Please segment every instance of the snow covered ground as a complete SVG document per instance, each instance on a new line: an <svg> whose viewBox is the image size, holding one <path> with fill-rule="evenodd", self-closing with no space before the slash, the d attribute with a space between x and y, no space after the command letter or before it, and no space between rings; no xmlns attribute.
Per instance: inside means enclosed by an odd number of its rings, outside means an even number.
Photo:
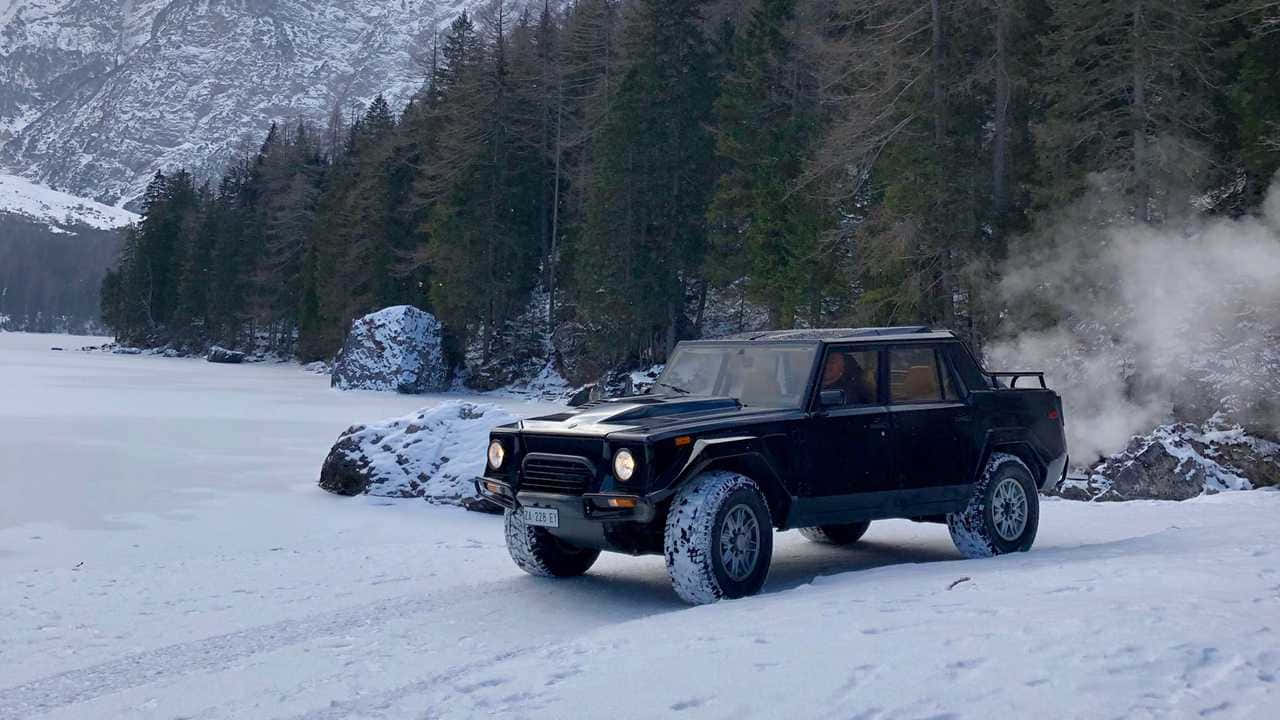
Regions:
<svg viewBox="0 0 1280 720"><path fill-rule="evenodd" d="M335 497L314 487L319 465L332 440L352 422L397 415L439 399L331 391L326 379L288 366L218 366L195 360L48 351L49 346L79 347L89 340L0 333L0 718L164 718L779 717L1187 717L1266 718L1280 714L1280 492L1227 493L1181 503L1091 504L1045 501L1039 542L1031 553L980 561L961 561L941 526L878 522L857 549L820 548L789 532L778 537L773 571L763 596L697 608L683 607L670 590L661 559L605 556L585 578L558 582L528 578L509 562L496 518L410 500ZM541 407L512 401L510 411L525 414Z"/></svg>
<svg viewBox="0 0 1280 720"><path fill-rule="evenodd" d="M68 194L32 182L22 177L0 173L0 212L8 212L27 217L38 222L49 224L53 227L82 224L99 229L109 229L126 226L140 219L138 215L125 210Z"/></svg>

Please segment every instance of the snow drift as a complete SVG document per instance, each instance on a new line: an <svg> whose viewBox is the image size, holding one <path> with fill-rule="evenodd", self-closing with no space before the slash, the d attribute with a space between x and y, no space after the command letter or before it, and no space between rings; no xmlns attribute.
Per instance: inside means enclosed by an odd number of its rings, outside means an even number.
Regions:
<svg viewBox="0 0 1280 720"><path fill-rule="evenodd" d="M394 497L421 497L434 503L459 504L475 496L472 480L483 473L489 431L492 427L516 421L517 417L495 405L460 401L450 401L402 417L350 428L341 435L323 464L319 484L324 490L344 495L367 494Z"/></svg>
<svg viewBox="0 0 1280 720"><path fill-rule="evenodd" d="M389 307L355 320L333 367L330 385L343 390L380 390L414 394L446 390L449 385L449 370L444 356L441 324L434 316L415 307L405 305Z"/></svg>

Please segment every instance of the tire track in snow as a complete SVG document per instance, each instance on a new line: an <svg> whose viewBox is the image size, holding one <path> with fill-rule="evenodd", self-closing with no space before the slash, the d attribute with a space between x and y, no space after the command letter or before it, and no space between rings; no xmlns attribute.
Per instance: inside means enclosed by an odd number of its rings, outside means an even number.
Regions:
<svg viewBox="0 0 1280 720"><path fill-rule="evenodd" d="M0 719L21 718L92 700L102 696L194 673L225 670L244 658L278 650L319 637L375 628L392 621L427 613L446 606L453 610L470 598L480 603L495 597L511 598L511 583L507 580L462 587L457 586L421 594L396 596L328 613L277 622L125 656L87 667L63 672L0 691Z"/></svg>
<svg viewBox="0 0 1280 720"><path fill-rule="evenodd" d="M532 645L503 652L485 659L453 666L411 683L380 692L360 696L350 700L335 700L325 707L292 716L286 720L346 720L360 713L367 714L379 708L385 708L399 700L428 692L442 684L457 680L466 674L481 671L535 651L544 646Z"/></svg>

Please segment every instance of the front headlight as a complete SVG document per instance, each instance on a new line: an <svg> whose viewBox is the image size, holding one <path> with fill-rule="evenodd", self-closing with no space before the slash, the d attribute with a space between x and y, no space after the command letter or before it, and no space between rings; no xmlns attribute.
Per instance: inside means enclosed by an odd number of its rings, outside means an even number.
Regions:
<svg viewBox="0 0 1280 720"><path fill-rule="evenodd" d="M630 451L626 449L621 449L615 455L613 463L614 473L618 480L627 481L631 479L634 474L636 467L636 460Z"/></svg>
<svg viewBox="0 0 1280 720"><path fill-rule="evenodd" d="M490 468L496 470L501 468L505 459L505 449L500 441L494 439L489 445L487 455Z"/></svg>

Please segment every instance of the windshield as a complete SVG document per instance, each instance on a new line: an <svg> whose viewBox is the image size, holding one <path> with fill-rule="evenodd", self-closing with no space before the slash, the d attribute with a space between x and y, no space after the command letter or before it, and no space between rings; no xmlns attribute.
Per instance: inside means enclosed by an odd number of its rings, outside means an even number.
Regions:
<svg viewBox="0 0 1280 720"><path fill-rule="evenodd" d="M777 408L799 408L803 402L806 386L816 352L816 346L807 345L683 345L676 348L652 391L656 394L681 394L734 397L744 405Z"/></svg>

